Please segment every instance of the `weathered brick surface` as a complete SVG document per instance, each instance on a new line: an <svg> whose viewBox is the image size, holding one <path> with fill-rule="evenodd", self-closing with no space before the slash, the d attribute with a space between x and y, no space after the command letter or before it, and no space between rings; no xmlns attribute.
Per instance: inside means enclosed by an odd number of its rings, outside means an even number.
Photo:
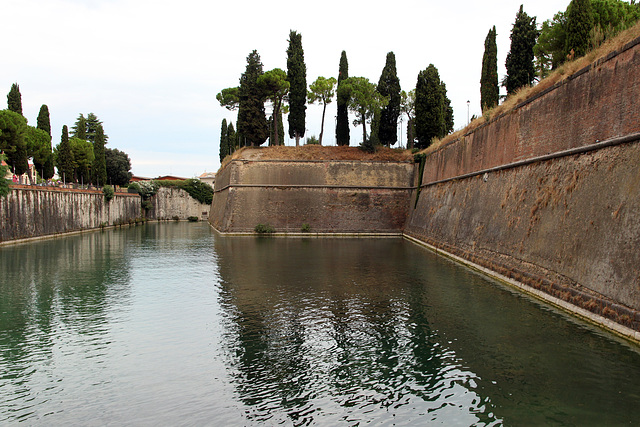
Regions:
<svg viewBox="0 0 640 427"><path fill-rule="evenodd" d="M139 195L117 193L110 202L106 202L102 191L88 191L65 189L51 189L36 187L19 186L13 189L10 194L0 200L0 242L36 237L95 228L98 228L101 224L112 225L117 222L127 222L141 216L141 204Z"/></svg>
<svg viewBox="0 0 640 427"><path fill-rule="evenodd" d="M252 232L257 224L271 224L277 231L290 232L299 232L304 224L309 224L313 232L402 232L408 213L414 170L413 163L341 161L316 162L310 161L246 161L238 160L230 163L220 171L225 181L219 185L217 180L209 221L217 229L224 232Z"/></svg>
<svg viewBox="0 0 640 427"><path fill-rule="evenodd" d="M411 211L405 233L555 296L640 331L640 143L636 140L629 143L472 177L425 186L421 192L417 208ZM626 50L589 69L456 142L436 151L426 159L423 184L429 183L518 161L583 146L611 138L640 133L640 44L636 43Z"/></svg>
<svg viewBox="0 0 640 427"><path fill-rule="evenodd" d="M423 184L572 148L590 145L595 142L640 131L640 43L635 45L561 83L547 93L523 104L518 108L490 122L459 140L444 147L429 155L423 178Z"/></svg>

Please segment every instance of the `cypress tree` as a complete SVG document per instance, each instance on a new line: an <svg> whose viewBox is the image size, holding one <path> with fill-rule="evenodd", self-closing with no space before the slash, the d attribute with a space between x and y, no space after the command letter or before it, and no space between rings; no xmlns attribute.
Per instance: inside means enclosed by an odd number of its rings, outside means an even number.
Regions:
<svg viewBox="0 0 640 427"><path fill-rule="evenodd" d="M398 76L397 76L395 56L393 52L388 52L386 59L386 63L378 83L377 90L382 95L389 98L389 103L380 112L378 132L377 134L380 142L385 145L390 146L397 142L397 122L400 114L401 90Z"/></svg>
<svg viewBox="0 0 640 427"><path fill-rule="evenodd" d="M450 133L454 128L453 108L451 106L451 102L447 95L446 83L442 82L440 84L443 98L443 102L442 106L443 110L443 125L442 130L438 137L442 138Z"/></svg>
<svg viewBox="0 0 640 427"><path fill-rule="evenodd" d="M259 76L263 74L263 67L258 52L255 50L248 55L246 70L242 75L240 80L239 101L239 108L237 126L244 140L242 145L249 145L258 146L262 144L266 141L269 132L265 112L264 103L265 97L257 82Z"/></svg>
<svg viewBox="0 0 640 427"><path fill-rule="evenodd" d="M19 85L17 83L13 83L11 87L10 91L7 96L8 106L8 110L15 112L21 115L23 114L22 109L21 94L19 89Z"/></svg>
<svg viewBox="0 0 640 427"><path fill-rule="evenodd" d="M229 124L227 128L227 139L228 149L227 149L229 154L233 154L234 153L238 146L238 135L235 130L233 124L234 123L229 123Z"/></svg>
<svg viewBox="0 0 640 427"><path fill-rule="evenodd" d="M72 129L72 137L81 138L79 139L87 140L87 124L86 119L81 112Z"/></svg>
<svg viewBox="0 0 640 427"><path fill-rule="evenodd" d="M299 146L300 137L304 137L306 126L306 104L307 94L306 71L306 66L304 62L304 53L301 41L301 34L291 30L289 37L289 45L287 51L287 79L290 83L289 98L289 113L288 117L289 129L289 136L296 139L296 146Z"/></svg>
<svg viewBox="0 0 640 427"><path fill-rule="evenodd" d="M419 73L416 86L415 105L415 131L418 142L416 148L427 148L431 143L432 139L441 136L445 126L445 103L444 96L437 68L431 63L427 68Z"/></svg>
<svg viewBox="0 0 640 427"><path fill-rule="evenodd" d="M337 145L348 146L350 141L350 131L348 115L348 97L342 96L339 90L340 84L345 80L349 78L348 71L348 64L346 52L342 50L339 66L337 100L337 111L336 134ZM342 93L345 94L344 90Z"/></svg>
<svg viewBox="0 0 640 427"><path fill-rule="evenodd" d="M49 113L48 106L43 104L40 109L37 119L37 128L46 131L51 137L51 132L50 117Z"/></svg>
<svg viewBox="0 0 640 427"><path fill-rule="evenodd" d="M98 124L95 129L93 146L94 158L92 167L93 183L99 186L106 184L107 174L106 170L105 149L105 137L102 124Z"/></svg>
<svg viewBox="0 0 640 427"><path fill-rule="evenodd" d="M593 16L591 4L591 0L572 0L567 9L566 33L565 50L566 54L578 57L585 55L589 47L590 41L590 33L593 27Z"/></svg>
<svg viewBox="0 0 640 427"><path fill-rule="evenodd" d="M497 66L497 58L496 29L494 25L486 37L485 42L485 49L482 62L482 70L480 83L481 99L481 108L483 112L497 106L499 101L499 92Z"/></svg>
<svg viewBox="0 0 640 427"><path fill-rule="evenodd" d="M58 170L58 175L62 178L64 182L71 182L73 179L75 164L71 147L69 140L68 128L65 124L62 129L61 141L57 148L57 153L56 166Z"/></svg>
<svg viewBox="0 0 640 427"><path fill-rule="evenodd" d="M521 87L529 85L533 82L535 76L534 59L534 53L533 49L536 43L538 32L536 25L536 17L530 18L523 10L523 6L521 5L510 35L511 43L510 49L506 59L506 69L507 73L504 84L508 94L511 94Z"/></svg>
<svg viewBox="0 0 640 427"><path fill-rule="evenodd" d="M221 164L227 155L229 155L228 131L227 128L228 128L226 119L223 119L221 125L219 155Z"/></svg>

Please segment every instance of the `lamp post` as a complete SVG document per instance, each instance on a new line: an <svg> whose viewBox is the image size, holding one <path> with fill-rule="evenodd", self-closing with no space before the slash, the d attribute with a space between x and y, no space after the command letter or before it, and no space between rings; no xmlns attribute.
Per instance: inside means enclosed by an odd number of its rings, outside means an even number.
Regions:
<svg viewBox="0 0 640 427"><path fill-rule="evenodd" d="M470 123L469 112L470 102L468 99L467 104L468 109L467 114L467 125L471 124Z"/></svg>

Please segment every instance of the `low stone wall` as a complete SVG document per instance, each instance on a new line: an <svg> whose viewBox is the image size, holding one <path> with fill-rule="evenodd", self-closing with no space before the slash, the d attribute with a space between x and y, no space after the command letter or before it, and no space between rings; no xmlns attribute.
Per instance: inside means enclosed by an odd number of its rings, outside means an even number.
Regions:
<svg viewBox="0 0 640 427"><path fill-rule="evenodd" d="M164 220L171 220L176 219L185 220L191 217L196 217L200 220L207 220L209 215L210 206L199 202L190 196L185 190L177 188L160 187L157 193L151 199L153 208L147 213L147 219Z"/></svg>
<svg viewBox="0 0 640 427"><path fill-rule="evenodd" d="M401 233L409 211L410 198L414 176L414 165L406 162L342 161L248 160L238 159L231 162L218 171L209 221L220 232L252 232L257 224L269 224L279 232L300 232L304 224L308 224L312 232L355 233Z"/></svg>
<svg viewBox="0 0 640 427"><path fill-rule="evenodd" d="M110 225L129 222L141 217L141 208L140 197L136 194L116 193L113 199L109 202L105 201L104 195L101 191L28 186L13 186L12 191L5 197L0 197L0 243L24 239L97 228L103 225Z"/></svg>

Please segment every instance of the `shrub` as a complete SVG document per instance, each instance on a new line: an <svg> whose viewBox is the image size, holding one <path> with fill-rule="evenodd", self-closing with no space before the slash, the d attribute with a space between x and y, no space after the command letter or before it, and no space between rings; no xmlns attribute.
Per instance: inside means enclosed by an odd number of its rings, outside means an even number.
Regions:
<svg viewBox="0 0 640 427"><path fill-rule="evenodd" d="M110 185L104 185L103 188L103 193L106 201L108 202L113 199L114 195L114 190L112 186Z"/></svg>
<svg viewBox="0 0 640 427"><path fill-rule="evenodd" d="M169 188L179 188L184 190L193 198L201 203L209 205L212 203L213 193L213 188L209 185L197 179L188 179L186 180L169 180L156 182L159 186Z"/></svg>
<svg viewBox="0 0 640 427"><path fill-rule="evenodd" d="M171 218L175 221L179 221L179 216L176 215Z"/></svg>
<svg viewBox="0 0 640 427"><path fill-rule="evenodd" d="M187 218L189 222L196 222L200 219L196 216L190 216Z"/></svg>
<svg viewBox="0 0 640 427"><path fill-rule="evenodd" d="M313 136L309 136L306 140L306 145L319 145L319 141L317 137L314 134Z"/></svg>
<svg viewBox="0 0 640 427"><path fill-rule="evenodd" d="M255 226L254 231L259 234L268 234L273 233L276 231L275 230L271 225L267 224L259 224Z"/></svg>
<svg viewBox="0 0 640 427"><path fill-rule="evenodd" d="M308 223L304 223L301 228L301 231L306 233L311 231L311 227Z"/></svg>
<svg viewBox="0 0 640 427"><path fill-rule="evenodd" d="M153 204L150 200L146 200L142 202L142 207L147 211L151 210L153 208Z"/></svg>

